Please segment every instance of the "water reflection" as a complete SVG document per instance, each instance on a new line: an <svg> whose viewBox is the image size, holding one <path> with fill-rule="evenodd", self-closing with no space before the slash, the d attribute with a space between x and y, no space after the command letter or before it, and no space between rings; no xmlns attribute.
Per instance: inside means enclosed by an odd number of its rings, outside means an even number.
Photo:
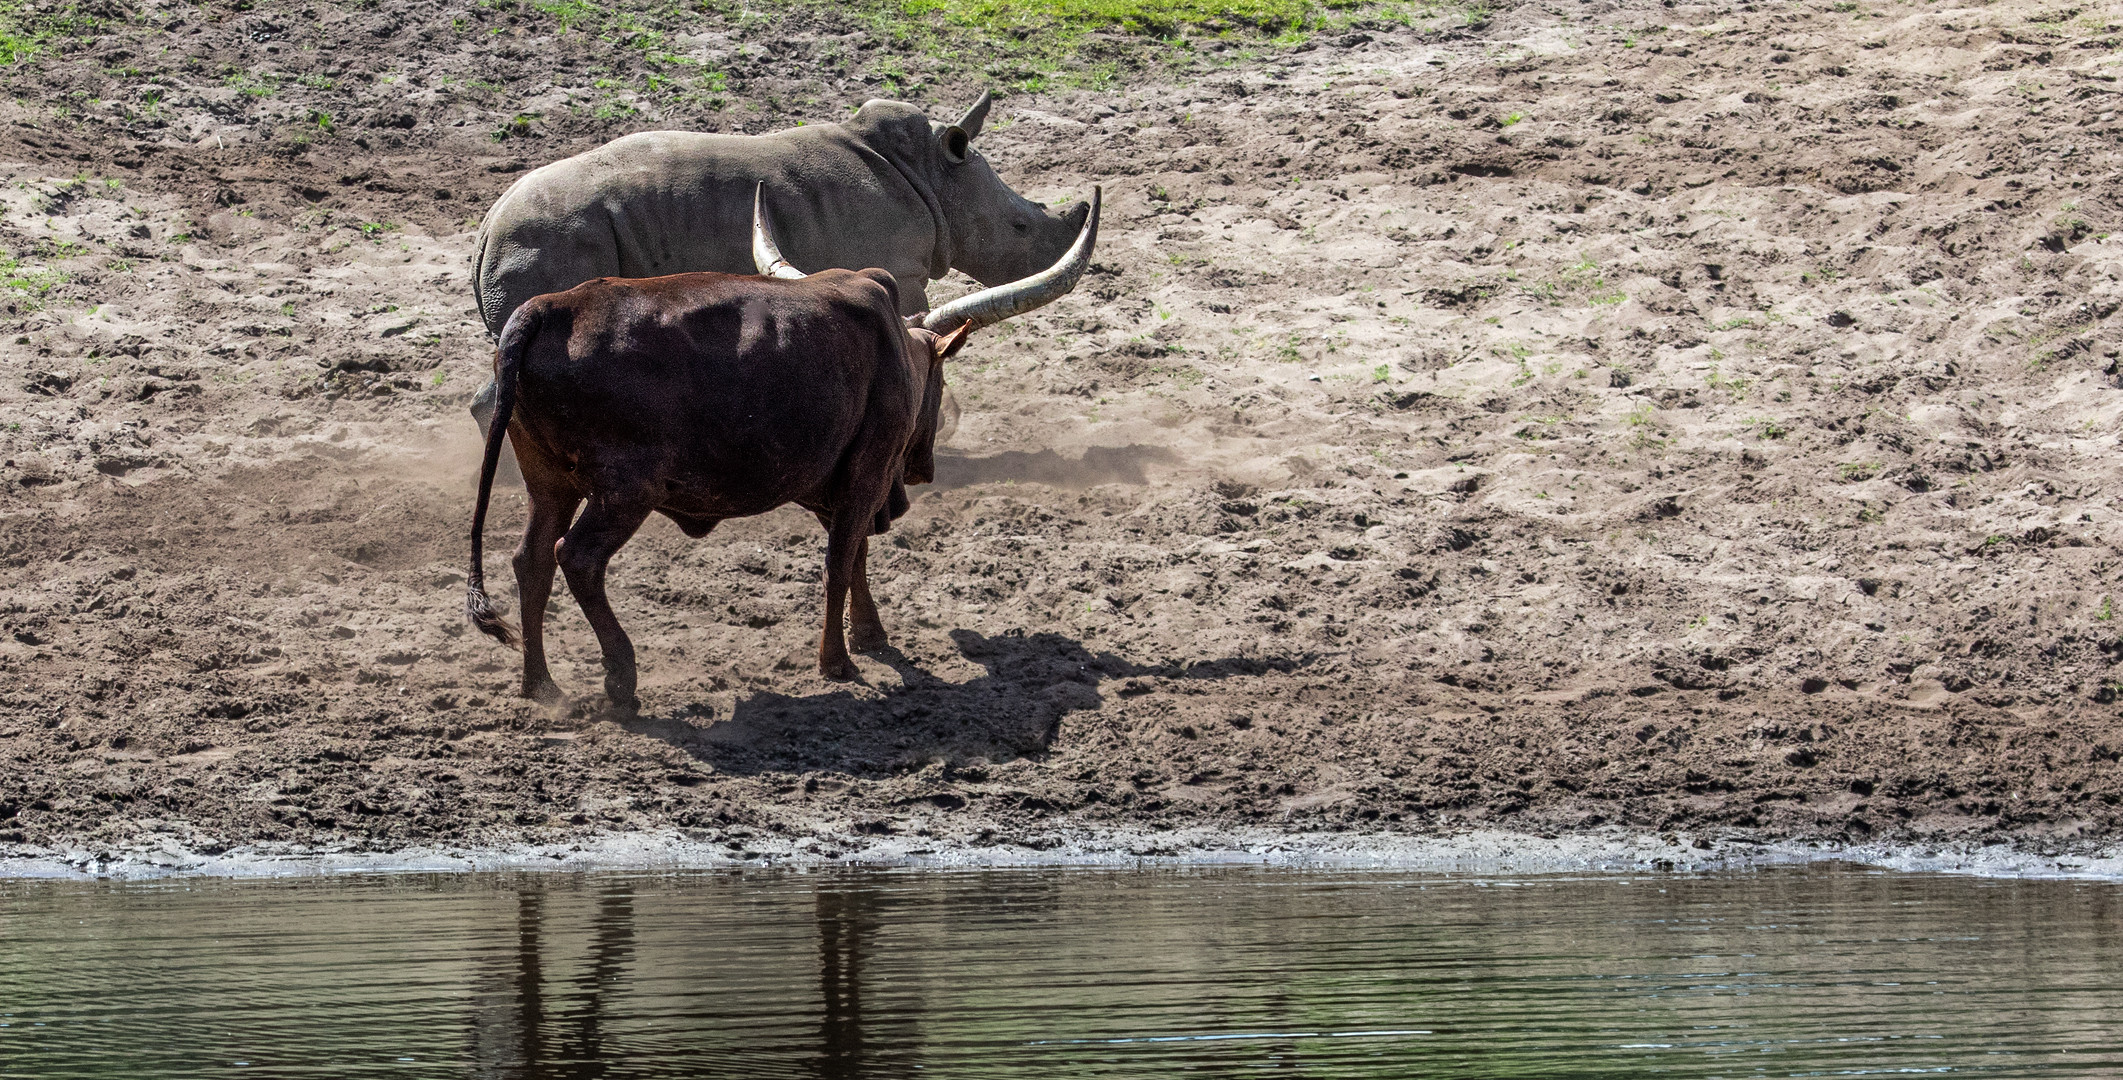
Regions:
<svg viewBox="0 0 2123 1080"><path fill-rule="evenodd" d="M502 1080L517 1080L546 1075L538 1070L545 1057L543 1042L543 980L539 941L544 905L543 889L527 885L517 897L516 947L512 954L495 952L496 962L481 977L469 1018L469 1056L478 1076Z"/></svg>
<svg viewBox="0 0 2123 1080"><path fill-rule="evenodd" d="M1226 871L458 876L140 886L0 882L0 1076L220 1076L242 1071L331 1076L469 1076L502 1080L627 1077L1038 1077L1294 1068L1309 1076L1699 1076L1949 1070L1999 1076L2123 1075L2119 885L1909 877L1827 867L1731 876L1499 880L1387 874Z"/></svg>
<svg viewBox="0 0 2123 1080"><path fill-rule="evenodd" d="M513 948L486 955L468 1016L467 1056L475 1076L497 1080L590 1080L616 1075L603 1027L610 999L620 992L634 948L633 882L611 883L598 892L594 918L581 930L583 958L568 974L568 959L575 950L567 905L552 906L544 881L523 882L516 895ZM807 1074L827 1080L901 1074L914 1064L915 1030L911 1016L889 1012L864 1015L864 971L867 954L875 948L881 909L878 890L831 877L813 886L819 998L816 1053L809 1058Z"/></svg>
<svg viewBox="0 0 2123 1080"><path fill-rule="evenodd" d="M467 1057L472 1075L493 1080L592 1080L613 1075L612 1061L621 1055L608 1046L604 1030L612 996L618 995L634 945L632 884L611 882L597 892L595 912L584 933L587 957L566 980L548 981L546 952L550 948L558 959L568 954L568 942L543 940L569 931L567 919L549 914L546 882L525 880L516 897L513 950L494 949L485 960L467 1017Z"/></svg>
<svg viewBox="0 0 2123 1080"><path fill-rule="evenodd" d="M621 983L623 970L633 951L632 894L629 887L607 887L599 897L591 944L592 961L577 981L577 998L584 999L568 1043L564 1044L565 1058L580 1065L567 1075L588 1078L607 1077L610 1058L602 1036L602 1022L608 997L615 994Z"/></svg>
<svg viewBox="0 0 2123 1080"><path fill-rule="evenodd" d="M916 1034L911 1017L880 1011L864 1014L865 962L877 945L880 916L877 890L833 881L816 888L815 914L819 943L819 987L822 1004L818 1053L811 1067L812 1075L829 1080L904 1074L914 1065Z"/></svg>

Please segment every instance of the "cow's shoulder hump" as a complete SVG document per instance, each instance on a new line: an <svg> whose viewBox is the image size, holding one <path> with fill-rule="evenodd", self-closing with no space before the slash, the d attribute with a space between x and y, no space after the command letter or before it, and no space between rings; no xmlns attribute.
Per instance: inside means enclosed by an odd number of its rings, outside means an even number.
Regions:
<svg viewBox="0 0 2123 1080"><path fill-rule="evenodd" d="M831 269L809 275L803 280L814 287L829 289L837 299L846 305L880 311L896 322L898 307L898 288L896 278L889 272L875 267L861 270Z"/></svg>

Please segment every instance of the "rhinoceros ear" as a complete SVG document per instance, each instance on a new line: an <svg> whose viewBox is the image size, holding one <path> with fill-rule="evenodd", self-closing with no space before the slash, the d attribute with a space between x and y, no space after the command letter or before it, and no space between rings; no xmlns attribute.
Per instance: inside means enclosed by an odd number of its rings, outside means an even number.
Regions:
<svg viewBox="0 0 2123 1080"><path fill-rule="evenodd" d="M963 129L968 139L977 138L981 132L993 100L992 91L984 91L981 97L964 115L956 126Z"/></svg>
<svg viewBox="0 0 2123 1080"><path fill-rule="evenodd" d="M947 160L954 164L963 164L967 159L970 146L970 135L961 127L954 125L943 128L939 135L940 147Z"/></svg>

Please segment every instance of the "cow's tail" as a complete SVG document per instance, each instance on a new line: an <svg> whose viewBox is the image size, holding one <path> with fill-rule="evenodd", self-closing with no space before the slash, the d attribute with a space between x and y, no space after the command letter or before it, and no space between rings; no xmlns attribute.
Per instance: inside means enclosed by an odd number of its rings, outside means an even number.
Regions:
<svg viewBox="0 0 2123 1080"><path fill-rule="evenodd" d="M487 434L471 531L471 562L467 581L466 614L475 627L509 646L520 646L521 640L518 631L495 610L485 590L483 575L483 529L502 446L516 402L523 359L537 333L543 303L534 300L521 306L509 319L500 336L494 415Z"/></svg>

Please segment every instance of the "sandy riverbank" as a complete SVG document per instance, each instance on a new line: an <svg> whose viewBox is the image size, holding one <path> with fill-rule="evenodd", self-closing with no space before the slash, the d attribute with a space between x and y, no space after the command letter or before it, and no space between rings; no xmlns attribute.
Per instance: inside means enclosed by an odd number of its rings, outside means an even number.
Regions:
<svg viewBox="0 0 2123 1080"><path fill-rule="evenodd" d="M1109 193L1099 268L1075 296L975 343L951 373L965 416L930 488L872 561L895 649L864 659L860 685L825 684L806 663L818 616L821 536L797 513L733 522L698 544L658 521L614 563L615 602L642 652L644 716L621 724L514 701L514 656L465 631L459 614L474 457L463 406L489 359L468 291L471 227L523 168L644 127L764 130L844 112L876 92L857 32L825 23L750 51L736 26L683 44L736 75L722 105L643 95L622 112L596 104L613 45L494 14L389 2L317 21L271 5L122 27L28 66L0 116L0 243L13 252L0 382L0 855L17 867L229 860L282 851L381 867L450 853L657 849L686 864L938 851L1125 858L1158 836L1336 838L1395 852L1496 830L1606 851L1610 832L1764 841L1770 850L2110 852L2123 824L2117 592L2120 240L2115 15L2030 5L1534 6L1223 55L1125 85L1019 93L1000 103L982 146L1005 178L1042 200ZM595 642L563 596L554 669L572 693L595 689ZM126 71L173 33L187 44L151 87ZM971 79L917 93L944 113L981 88ZM522 501L504 493L490 546L505 549ZM351 48L388 21L402 49Z"/></svg>

